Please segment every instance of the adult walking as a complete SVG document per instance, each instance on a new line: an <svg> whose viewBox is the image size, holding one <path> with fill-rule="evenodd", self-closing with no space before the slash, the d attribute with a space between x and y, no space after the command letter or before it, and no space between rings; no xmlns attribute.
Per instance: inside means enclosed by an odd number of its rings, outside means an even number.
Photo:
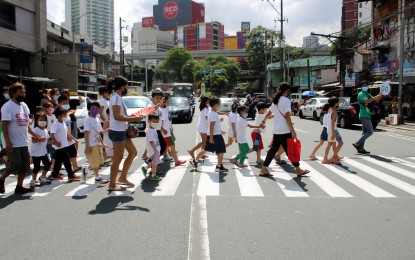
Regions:
<svg viewBox="0 0 415 260"><path fill-rule="evenodd" d="M2 156L6 158L5 162L6 168L4 173L0 177L0 193L5 193L5 179L11 174L17 175L17 184L15 190L15 194L24 194L33 190L23 187L23 181L26 175L31 173L30 164L30 156L28 146L28 131L34 140L39 140L40 136L35 133L29 126L29 116L30 112L28 106L23 101L26 94L24 85L20 83L14 83L9 88L10 100L1 108L3 131L2 136L1 136L3 144L5 144L5 154Z"/></svg>
<svg viewBox="0 0 415 260"><path fill-rule="evenodd" d="M272 104L270 110L262 122L265 124L267 119L273 115L274 115L273 138L271 146L267 153L267 155L259 174L261 176L273 176L268 170L267 168L270 164L276 153L279 149L281 145L287 153L287 142L288 138L297 138L297 136L291 120L291 103L288 97L290 90L290 85L286 82L282 82L279 87L278 92L273 96L272 100ZM301 176L309 173L309 170L301 169L299 162L291 162L295 168L297 176Z"/></svg>
<svg viewBox="0 0 415 260"><path fill-rule="evenodd" d="M371 152L365 150L364 145L365 147L365 142L374 132L372 123L371 118L371 112L369 106L372 102L379 102L383 96L381 92L374 97L368 92L369 86L367 81L362 81L362 89L357 98L359 103L360 108L359 115L359 119L362 123L362 134L360 138L357 142L352 144L354 146L358 153L363 154L367 154Z"/></svg>
<svg viewBox="0 0 415 260"><path fill-rule="evenodd" d="M112 141L114 154L112 158L110 181L108 191L121 191L126 190L126 187L116 185L116 179L119 167L124 154L124 149L127 149L128 155L124 162L121 175L118 180L118 183L130 187L134 187L134 184L127 180L127 173L133 161L137 154L137 150L132 141L127 135L128 122L138 122L142 120L142 116L135 117L127 116L127 108L122 97L126 95L128 90L128 80L120 76L118 76L113 79L108 80L107 85L109 93L112 93L109 104L110 118L109 139Z"/></svg>

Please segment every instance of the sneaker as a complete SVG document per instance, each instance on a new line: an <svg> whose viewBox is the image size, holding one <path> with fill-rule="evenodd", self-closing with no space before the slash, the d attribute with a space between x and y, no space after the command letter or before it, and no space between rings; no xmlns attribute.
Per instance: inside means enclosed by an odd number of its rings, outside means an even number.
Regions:
<svg viewBox="0 0 415 260"><path fill-rule="evenodd" d="M0 179L0 194L4 194L5 192L5 180Z"/></svg>
<svg viewBox="0 0 415 260"><path fill-rule="evenodd" d="M194 168L196 169L198 166L198 162L194 159L190 161L190 163L193 167Z"/></svg>
<svg viewBox="0 0 415 260"><path fill-rule="evenodd" d="M57 176L51 176L51 180L62 180L65 178L63 176L59 175Z"/></svg>
<svg viewBox="0 0 415 260"><path fill-rule="evenodd" d="M159 181L163 178L161 177L160 176L156 174L156 175L153 176L152 174L149 179L151 180L158 181Z"/></svg>
<svg viewBox="0 0 415 260"><path fill-rule="evenodd" d="M29 185L31 189L32 188L39 187L40 186L40 182L35 180L31 180Z"/></svg>
<svg viewBox="0 0 415 260"><path fill-rule="evenodd" d="M41 176L40 175L39 180L42 185L45 184L51 184L51 180L49 179L45 176Z"/></svg>
<svg viewBox="0 0 415 260"><path fill-rule="evenodd" d="M16 186L15 190L15 194L25 194L31 192L33 192L33 189L31 188L25 188L22 186Z"/></svg>
<svg viewBox="0 0 415 260"><path fill-rule="evenodd" d="M370 152L365 150L366 149L362 149L357 152L360 154L370 154Z"/></svg>
<svg viewBox="0 0 415 260"><path fill-rule="evenodd" d="M81 177L78 175L76 174L72 174L74 175L68 176L68 180L80 180Z"/></svg>
<svg viewBox="0 0 415 260"><path fill-rule="evenodd" d="M229 170L224 167L223 164L219 166L217 165L215 169L216 172L228 172Z"/></svg>
<svg viewBox="0 0 415 260"><path fill-rule="evenodd" d="M145 166L142 166L141 169L143 174L146 179L147 176L147 170Z"/></svg>
<svg viewBox="0 0 415 260"><path fill-rule="evenodd" d="M168 157L163 157L163 161L173 161L173 158L170 156L166 156Z"/></svg>
<svg viewBox="0 0 415 260"><path fill-rule="evenodd" d="M85 167L83 167L82 172L82 177L83 181L86 181L87 175L89 170L87 166Z"/></svg>
<svg viewBox="0 0 415 260"><path fill-rule="evenodd" d="M95 177L95 182L101 184L105 184L109 183L109 180L107 179L102 179L102 178L100 175L99 177Z"/></svg>
<svg viewBox="0 0 415 260"><path fill-rule="evenodd" d="M175 166L179 166L184 164L187 162L183 160L179 160L176 164L175 162Z"/></svg>

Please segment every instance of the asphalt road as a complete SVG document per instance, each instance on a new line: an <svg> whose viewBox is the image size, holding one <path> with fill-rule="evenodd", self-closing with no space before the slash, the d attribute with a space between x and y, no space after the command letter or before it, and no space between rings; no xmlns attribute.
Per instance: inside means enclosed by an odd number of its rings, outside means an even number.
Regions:
<svg viewBox="0 0 415 260"><path fill-rule="evenodd" d="M8 177L7 194L0 197L0 259L393 259L413 259L415 252L413 245L415 237L415 154L414 150L415 132L384 128L380 128L367 142L366 149L373 153L369 156L357 155L351 144L360 136L360 127L356 126L351 129L340 129L345 144L341 154L347 157L342 166L328 166L306 159L319 138L321 127L319 122L306 119L293 118L298 136L302 143L302 167L311 169L308 177L296 178L291 165L277 166L272 162L270 170L275 173L273 178L258 177L259 168L255 163L255 154L248 155L250 166L247 170L238 171L226 160L225 166L231 169L228 174L212 173L212 165L216 158L212 153L196 172L189 165L178 167L164 163L162 167L166 173L163 180L157 183L144 179L140 171L141 159L134 161L129 178L138 185L124 193L108 194L106 186L96 186L91 178L86 184L79 182L54 181L52 185L42 187L30 196L13 196L15 177ZM196 143L197 114L191 124L174 124L177 141L177 149L183 158L187 158L186 149ZM145 138L135 138L135 143L141 156L145 142ZM225 156L227 160L237 153L237 146L233 145ZM271 121L263 143L270 143ZM105 176L109 174L109 169L103 168L101 173ZM80 164L86 163L85 159L80 151ZM227 128L226 120L222 124L223 129ZM323 148L317 154L322 156Z"/></svg>

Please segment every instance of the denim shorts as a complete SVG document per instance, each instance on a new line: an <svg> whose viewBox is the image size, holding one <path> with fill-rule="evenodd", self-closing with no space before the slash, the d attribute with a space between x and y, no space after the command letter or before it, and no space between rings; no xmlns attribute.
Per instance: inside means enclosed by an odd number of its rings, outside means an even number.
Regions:
<svg viewBox="0 0 415 260"><path fill-rule="evenodd" d="M336 128L335 130L335 141L333 140L328 140L329 142L333 142L337 141L339 143L343 141L341 136L338 130Z"/></svg>
<svg viewBox="0 0 415 260"><path fill-rule="evenodd" d="M121 144L126 142L127 136L127 132L125 131L117 131L109 130L108 136L110 140L111 140L113 144Z"/></svg>
<svg viewBox="0 0 415 260"><path fill-rule="evenodd" d="M328 141L328 139L327 128L325 127L323 127L320 137L320 140L327 141Z"/></svg>

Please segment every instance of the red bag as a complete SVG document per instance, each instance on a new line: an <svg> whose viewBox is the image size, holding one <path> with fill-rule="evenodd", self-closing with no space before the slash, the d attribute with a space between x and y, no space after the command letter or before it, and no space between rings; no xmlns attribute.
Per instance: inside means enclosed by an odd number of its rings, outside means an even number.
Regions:
<svg viewBox="0 0 415 260"><path fill-rule="evenodd" d="M301 157L301 144L300 140L291 138L288 138L287 143L287 150L288 159L292 162L299 162Z"/></svg>

